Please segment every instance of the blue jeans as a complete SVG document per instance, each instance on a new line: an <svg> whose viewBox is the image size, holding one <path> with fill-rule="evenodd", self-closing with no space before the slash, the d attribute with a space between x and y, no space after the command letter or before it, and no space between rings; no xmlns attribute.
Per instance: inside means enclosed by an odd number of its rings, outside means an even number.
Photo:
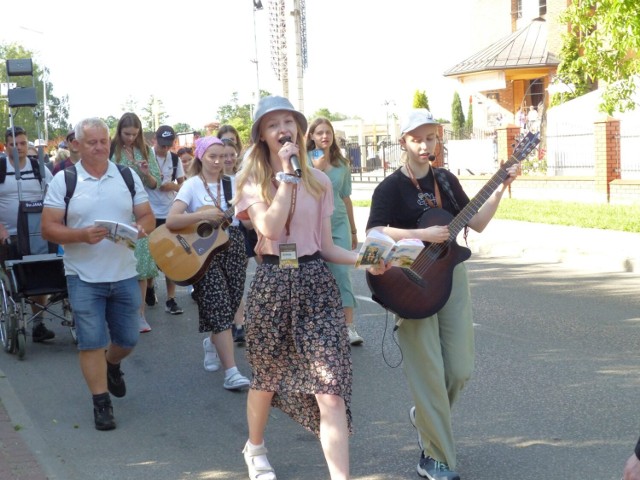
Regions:
<svg viewBox="0 0 640 480"><path fill-rule="evenodd" d="M67 287L70 301L76 325L76 330L79 350L93 350L106 348L110 341L121 348L132 348L137 344L139 337L139 311L142 300L138 283L136 277L116 282L92 283L82 281L77 275L67 275Z"/></svg>

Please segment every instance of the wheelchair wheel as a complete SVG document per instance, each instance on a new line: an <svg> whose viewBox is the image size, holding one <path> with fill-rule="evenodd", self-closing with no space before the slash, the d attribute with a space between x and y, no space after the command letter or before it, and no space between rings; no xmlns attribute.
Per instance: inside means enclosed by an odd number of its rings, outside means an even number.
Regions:
<svg viewBox="0 0 640 480"><path fill-rule="evenodd" d="M26 336L24 332L23 331L17 333L17 355L18 359L23 360L26 352Z"/></svg>
<svg viewBox="0 0 640 480"><path fill-rule="evenodd" d="M11 296L11 292L6 277L0 272L1 277L0 286L0 308L0 337L5 351L9 353L15 353L17 346L17 331L18 329L17 314L15 310L15 304Z"/></svg>

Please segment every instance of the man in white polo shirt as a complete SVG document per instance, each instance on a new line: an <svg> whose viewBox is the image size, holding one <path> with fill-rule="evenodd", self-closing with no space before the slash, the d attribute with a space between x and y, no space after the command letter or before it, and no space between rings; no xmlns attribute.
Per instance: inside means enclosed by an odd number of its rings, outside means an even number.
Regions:
<svg viewBox="0 0 640 480"><path fill-rule="evenodd" d="M110 138L107 125L100 118L88 118L76 125L74 142L80 153L81 160L75 165L76 178L75 189L67 205L65 201L68 182L67 174L59 174L54 177L45 198L42 220L42 235L46 239L64 246L64 261L69 297L75 318L81 371L93 397L95 429L111 430L116 427L109 393L117 397L124 397L126 389L119 363L131 353L139 338L139 311L141 304L134 251L127 246L107 239L108 229L94 225L95 220L105 220L131 225L135 217L139 238L155 228L155 220L142 182L135 172L127 168L121 171L115 163L109 161Z"/></svg>

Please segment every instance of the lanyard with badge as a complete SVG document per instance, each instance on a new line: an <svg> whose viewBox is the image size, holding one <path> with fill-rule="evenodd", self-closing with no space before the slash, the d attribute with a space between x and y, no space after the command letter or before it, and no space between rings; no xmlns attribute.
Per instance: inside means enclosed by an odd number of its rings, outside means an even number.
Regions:
<svg viewBox="0 0 640 480"><path fill-rule="evenodd" d="M285 243L279 244L279 268L299 268L299 265L296 244L295 242L292 243ZM285 225L285 229L287 237L288 238L290 234L290 224L295 210L297 198L297 184L293 184L293 190L292 190L290 207ZM277 191L278 185L272 178L272 183Z"/></svg>
<svg viewBox="0 0 640 480"><path fill-rule="evenodd" d="M219 199L221 189L220 186L220 182L219 180L216 184L216 188L218 193L218 198L215 197L211 191L209 187L208 183L205 179L204 176L200 175L200 177L203 183L205 189L209 196L210 196L215 207L221 209L220 205L221 201L220 197Z"/></svg>

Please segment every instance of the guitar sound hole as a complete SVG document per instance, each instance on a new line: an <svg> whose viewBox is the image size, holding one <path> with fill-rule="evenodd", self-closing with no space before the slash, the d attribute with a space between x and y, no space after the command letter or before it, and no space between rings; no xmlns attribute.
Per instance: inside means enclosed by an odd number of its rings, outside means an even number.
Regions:
<svg viewBox="0 0 640 480"><path fill-rule="evenodd" d="M210 224L206 223L203 223L197 226L197 234L201 237L206 237L211 235L214 229L213 228Z"/></svg>

